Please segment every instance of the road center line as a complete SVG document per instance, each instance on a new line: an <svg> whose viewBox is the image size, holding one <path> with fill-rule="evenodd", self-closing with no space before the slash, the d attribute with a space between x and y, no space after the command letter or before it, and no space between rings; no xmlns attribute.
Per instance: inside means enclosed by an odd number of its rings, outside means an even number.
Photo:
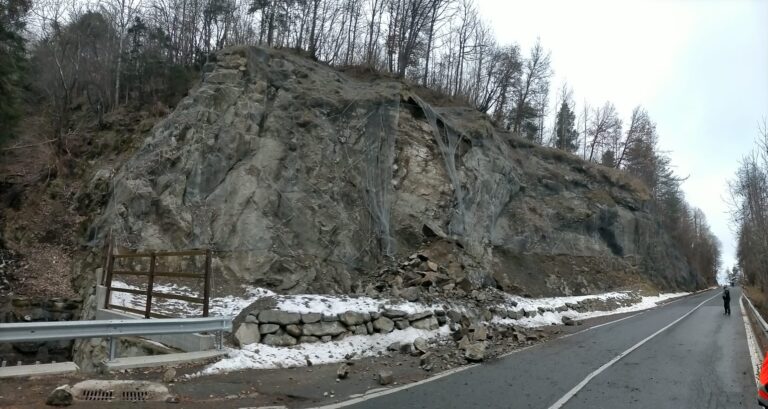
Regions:
<svg viewBox="0 0 768 409"><path fill-rule="evenodd" d="M720 295L718 293L702 302L686 313L677 319L631 347L615 357L591 373L573 388L557 401L548 408L551 409L560 409L594 378L623 358L644 344L663 332L676 324L691 314L703 305Z"/></svg>

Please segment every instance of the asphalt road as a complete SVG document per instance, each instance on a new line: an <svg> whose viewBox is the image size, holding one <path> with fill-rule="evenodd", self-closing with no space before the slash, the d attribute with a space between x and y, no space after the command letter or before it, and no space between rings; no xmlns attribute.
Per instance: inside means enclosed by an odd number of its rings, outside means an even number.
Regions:
<svg viewBox="0 0 768 409"><path fill-rule="evenodd" d="M644 312L638 315L519 351L501 359L426 383L349 406L353 408L493 408L594 409L598 408L679 409L716 409L757 408L755 383L741 310L738 302L741 292L732 288L731 316L724 316L720 290L714 290L688 297Z"/></svg>

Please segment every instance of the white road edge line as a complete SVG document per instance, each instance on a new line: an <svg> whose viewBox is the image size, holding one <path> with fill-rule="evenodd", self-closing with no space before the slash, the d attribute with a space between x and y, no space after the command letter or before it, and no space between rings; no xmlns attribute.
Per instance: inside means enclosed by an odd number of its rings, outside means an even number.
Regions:
<svg viewBox="0 0 768 409"><path fill-rule="evenodd" d="M615 357L591 373L578 384L547 409L558 409L562 407L582 389L594 378L620 360L644 344L663 332L676 324L691 314L703 305L720 295L715 293L715 295L702 302L686 313L671 323L662 328Z"/></svg>
<svg viewBox="0 0 768 409"><path fill-rule="evenodd" d="M324 406L316 407L313 409L333 409L340 408L363 402L375 398L383 396L407 389L432 381L460 372L479 366L481 364L473 364L456 368L442 372L432 377L428 378L412 383L393 388L382 390L372 393L366 394L363 396L351 399L341 402Z"/></svg>
<svg viewBox="0 0 768 409"><path fill-rule="evenodd" d="M756 386L759 386L760 357L758 354L759 348L758 348L755 336L747 316L747 310L745 309L743 300L744 298L743 294L740 298L740 306L747 336L747 342L750 355L750 359L753 369L753 373L755 377Z"/></svg>

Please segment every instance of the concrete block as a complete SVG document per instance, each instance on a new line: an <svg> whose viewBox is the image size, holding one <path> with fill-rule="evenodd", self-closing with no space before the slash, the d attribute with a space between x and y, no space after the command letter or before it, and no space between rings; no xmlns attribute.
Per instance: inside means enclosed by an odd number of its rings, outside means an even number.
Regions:
<svg viewBox="0 0 768 409"><path fill-rule="evenodd" d="M205 334L192 333L190 334L178 334L156 335L148 336L144 338L164 344L168 346L188 352L201 351L207 351L215 348L215 335L211 334ZM144 317L137 315L115 310L107 310L100 308L96 310L96 320L103 320L128 319L144 319Z"/></svg>

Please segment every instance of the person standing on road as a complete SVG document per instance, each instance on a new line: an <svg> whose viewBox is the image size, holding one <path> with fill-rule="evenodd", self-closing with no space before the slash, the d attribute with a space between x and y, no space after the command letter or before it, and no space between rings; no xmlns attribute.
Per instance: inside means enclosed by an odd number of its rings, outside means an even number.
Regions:
<svg viewBox="0 0 768 409"><path fill-rule="evenodd" d="M724 313L725 315L729 315L731 314L730 307L730 297L729 290L727 286L724 286L724 291L722 297L724 301L724 307L725 311Z"/></svg>

